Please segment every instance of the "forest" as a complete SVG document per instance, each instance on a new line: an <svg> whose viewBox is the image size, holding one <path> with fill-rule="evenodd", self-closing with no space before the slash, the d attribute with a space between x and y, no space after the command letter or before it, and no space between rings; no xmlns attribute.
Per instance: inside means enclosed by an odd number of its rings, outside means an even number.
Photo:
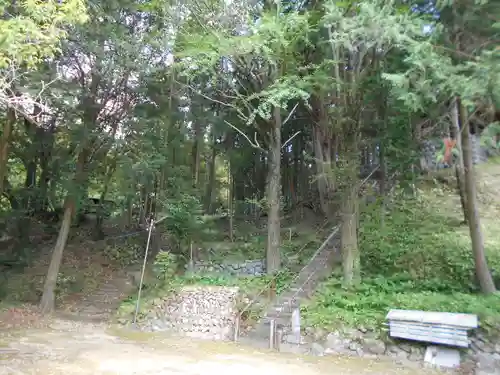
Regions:
<svg viewBox="0 0 500 375"><path fill-rule="evenodd" d="M160 220L153 230L151 262L166 252L176 254L178 273L209 254L221 258L235 256L265 258L265 275L255 279L275 280L274 288L284 288L294 271L292 262L303 264L337 225L339 263L305 311L305 318L320 326L340 317L346 324L377 321L390 305L477 313L492 327L500 321L500 305L496 288L500 286L500 239L496 220L500 179L494 180L500 136L500 3L492 0L309 0L305 1L167 0L37 1L2 1L0 56L1 87L0 190L0 258L1 270L0 300L35 303L45 315L54 311L68 283L78 283L82 292L96 281L96 273L69 275L64 264L86 260L118 269L142 262L151 221ZM436 151L428 158L425 146L437 140ZM477 148L486 152L487 161L476 161ZM75 273L83 273L83 263L75 263Z"/></svg>

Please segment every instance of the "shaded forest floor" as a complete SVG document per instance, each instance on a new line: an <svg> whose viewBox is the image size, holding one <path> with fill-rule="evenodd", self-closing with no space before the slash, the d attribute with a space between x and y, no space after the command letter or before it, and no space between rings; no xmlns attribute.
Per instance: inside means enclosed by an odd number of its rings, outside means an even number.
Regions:
<svg viewBox="0 0 500 375"><path fill-rule="evenodd" d="M120 301L128 297L123 304L125 315L129 320L131 311L135 308L135 299L137 292L137 276L140 272L148 233L132 229L120 230L110 223L105 229L106 239L101 241L92 241L93 224L89 223L73 230L64 254L58 278L56 307L59 313L83 315L99 315L105 318L113 318L109 315L115 312ZM39 301L57 232L57 224L44 231L43 226L35 227L36 223L32 223L35 235L31 240L31 245L24 250L24 264L2 272L0 280L0 327L21 327L31 321L33 308ZM229 242L224 223L211 229L210 241L198 242L200 259L218 262L226 261L236 262L264 258L266 238L265 231L248 222L235 221L236 229L233 242ZM288 223L282 232L282 249L288 268L278 282L278 292L286 288L293 274L302 264L308 260L324 239L326 227L322 227L322 221L310 215L299 223ZM229 286L237 284L248 296L260 292L269 281L267 276L257 277L235 278L227 275L205 275L179 280L184 283L198 283ZM155 283L149 267L146 273L144 298L148 298L148 288ZM183 273L184 266L179 264L179 276ZM5 249L0 249L0 255L9 254ZM188 249L183 249L184 254L188 253Z"/></svg>
<svg viewBox="0 0 500 375"><path fill-rule="evenodd" d="M0 374L41 374L45 375L74 374L122 374L163 374L198 375L211 373L248 375L258 373L264 375L282 375L299 372L304 375L334 374L339 375L390 375L437 374L433 371L406 369L389 362L352 358L331 357L325 358L307 358L284 354L261 351L230 343L218 343L146 334L132 333L109 329L102 325L52 320L43 328L11 332L0 337Z"/></svg>

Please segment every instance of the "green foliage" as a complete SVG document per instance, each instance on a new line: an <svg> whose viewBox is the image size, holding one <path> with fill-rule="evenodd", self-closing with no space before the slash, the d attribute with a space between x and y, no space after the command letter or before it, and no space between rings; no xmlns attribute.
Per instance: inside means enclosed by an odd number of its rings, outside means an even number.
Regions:
<svg viewBox="0 0 500 375"><path fill-rule="evenodd" d="M58 41L66 36L68 26L86 21L85 1L79 0L58 1L54 0L44 1L25 0L13 2L4 0L0 4L0 12L11 17L3 17L0 21L0 68L4 68L10 65L26 65L32 68L43 59L47 57L52 57L58 49Z"/></svg>
<svg viewBox="0 0 500 375"><path fill-rule="evenodd" d="M134 238L127 238L123 241L116 241L106 244L103 250L103 254L111 261L124 267L132 264L140 260L145 252L145 248L146 244Z"/></svg>
<svg viewBox="0 0 500 375"><path fill-rule="evenodd" d="M467 233L460 231L458 220L450 216L446 207L440 208L441 202L436 198L430 200L425 195L415 199L400 195L392 202L390 212L385 216L383 225L380 219L380 209L379 202L368 208L362 218L360 230L360 242L363 277L363 283L352 289L346 289L342 287L341 277L335 274L324 284L312 302L304 308L304 316L307 323L316 326L362 326L382 329L388 310L396 308L432 311L443 311L473 313L479 315L482 329L490 330L497 329L500 322L500 295L485 296L478 294L470 242ZM487 247L488 263L493 271L495 279L500 283L500 254L496 247Z"/></svg>
<svg viewBox="0 0 500 375"><path fill-rule="evenodd" d="M181 193L178 198L169 200L166 205L166 212L167 220L164 221L164 225L168 231L180 241L193 237L205 223L203 219L203 214L201 204L197 196Z"/></svg>
<svg viewBox="0 0 500 375"><path fill-rule="evenodd" d="M495 122L488 125L481 135L481 145L487 148L489 152L490 152L496 155L500 154L500 142L499 138L500 132L500 122Z"/></svg>
<svg viewBox="0 0 500 375"><path fill-rule="evenodd" d="M470 240L466 232L457 232L458 220L446 215L446 210L440 211L440 202L438 198L430 203L435 207L429 206L429 202L421 198L416 200L409 197L399 197L391 208L390 215L384 219L386 224L382 226L380 218L380 208L375 206L366 212L362 220L360 230L360 245L363 250L362 263L364 273L369 276L376 276L383 275L397 278L403 281L412 279L421 290L430 290L438 292L477 292L474 274L474 264L470 247ZM496 277L500 277L500 256L495 248L486 248L490 266L494 271ZM445 203L447 198L442 198Z"/></svg>
<svg viewBox="0 0 500 375"><path fill-rule="evenodd" d="M181 280L176 276L176 272L179 266L176 255L165 251L160 251L156 256L153 263L152 272L151 276L146 267L142 288L143 292L141 296L140 309L138 316L138 321L142 321L146 318L157 302L157 298L167 298L182 286ZM117 317L122 323L129 322L132 318L136 308L137 298L136 291L123 300L117 312ZM137 279L137 284L141 281Z"/></svg>
<svg viewBox="0 0 500 375"><path fill-rule="evenodd" d="M246 2L221 2L172 4L164 1L144 2L132 0L94 1L22 1L0 3L4 16L0 22L0 66L6 75L15 72L15 83L4 78L1 90L14 85L10 98L27 93L45 105L39 117L36 106L20 104L18 116L8 144L8 164L0 207L18 227L23 213L47 206L62 207L67 193L106 195L127 215L126 227L136 223L135 217L153 207L160 216L168 216L157 228L179 255L175 260L163 254L157 259L158 276L172 288L178 278L172 275L173 266L187 258L190 244L216 240L216 221L202 212L201 196L219 197L225 207L231 180L235 200L242 201L252 196L253 205L268 209L265 199L268 156L264 150L270 145L275 109L280 109L282 141L291 141L281 146L283 195L288 208L316 193L316 184L305 183L318 160L304 160L314 136L312 127L324 136L320 141L338 165L351 160L358 150L350 149L346 140L359 138L362 148L375 149L382 144L389 171L402 180L414 179L413 167L420 156L417 141L424 121L444 130L446 106L441 103L459 94L470 111L499 105L499 50L491 41L498 40L498 6L493 0L455 9L452 1L440 2L439 20L396 1L374 0L360 2L324 0L313 7L271 1L255 8ZM415 202L397 206L383 228L377 210L366 213L361 230L365 279L384 279L413 284L418 293L458 293L475 290L468 237L452 235L441 218L429 219ZM139 260L146 244L130 241L106 245L105 256L124 267ZM266 242L256 236L247 247L238 245L216 256L261 257ZM293 268L310 256L309 247L294 259L301 244L283 241L282 248L284 263ZM348 176L337 164L332 180L337 188L350 187ZM498 259L489 246L489 260L498 278ZM81 179L75 180L77 163L85 161ZM206 199L207 212L215 212L212 199ZM212 181L209 166L214 156L215 176ZM109 215L105 225L122 225ZM494 136L487 140L495 151L498 147ZM464 43L454 43L457 29ZM438 278L438 264L447 274ZM208 181L215 191L201 187ZM420 221L429 225L424 234ZM29 181L31 167L36 181Z"/></svg>
<svg viewBox="0 0 500 375"><path fill-rule="evenodd" d="M206 285L229 286L239 287L242 294L253 296L260 292L268 286L272 278L273 277L267 275L262 276L235 277L224 275L191 275L178 279L184 285ZM284 270L275 277L276 283L276 293L279 294L288 288L294 274L285 268Z"/></svg>
<svg viewBox="0 0 500 375"><path fill-rule="evenodd" d="M316 294L315 298L310 304L303 306L303 315L306 325L325 328L356 327L361 326L378 330L383 330L386 322L385 317L390 309L409 309L478 314L480 321L481 328L497 334L498 326L500 322L500 296L495 294L488 297L458 292L442 293L424 289L420 283L411 280L403 281L397 278L379 277L367 277L360 286L353 289L343 289L341 277L332 277Z"/></svg>
<svg viewBox="0 0 500 375"><path fill-rule="evenodd" d="M178 263L176 255L169 252L164 251L160 251L156 256L153 266L153 270L158 280L162 283L167 282L173 278L178 268Z"/></svg>

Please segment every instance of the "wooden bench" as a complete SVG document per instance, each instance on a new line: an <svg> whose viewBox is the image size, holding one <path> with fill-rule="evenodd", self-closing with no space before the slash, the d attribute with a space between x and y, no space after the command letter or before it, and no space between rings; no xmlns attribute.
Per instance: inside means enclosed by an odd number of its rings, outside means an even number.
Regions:
<svg viewBox="0 0 500 375"><path fill-rule="evenodd" d="M386 317L389 325L389 333L391 337L437 344L442 344L459 347L469 347L468 330L478 328L478 319L476 315L439 312L430 312L411 310L399 310L395 309L389 311Z"/></svg>

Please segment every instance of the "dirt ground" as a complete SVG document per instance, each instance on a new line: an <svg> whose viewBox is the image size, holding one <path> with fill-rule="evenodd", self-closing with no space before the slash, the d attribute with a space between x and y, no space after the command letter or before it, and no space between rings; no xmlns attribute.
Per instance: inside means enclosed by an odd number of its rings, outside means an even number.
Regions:
<svg viewBox="0 0 500 375"><path fill-rule="evenodd" d="M221 343L191 340L185 338L158 336L109 328L103 325L61 320L53 320L47 327L20 331L3 331L0 340L0 374L41 374L46 375L79 374L142 374L164 374L199 375L203 374L274 375L296 374L307 375L327 374L344 375L350 374L389 375L437 374L433 371L418 369L405 369L389 362L364 360L359 358L341 358L337 357L307 358L294 355L260 351L232 343Z"/></svg>

